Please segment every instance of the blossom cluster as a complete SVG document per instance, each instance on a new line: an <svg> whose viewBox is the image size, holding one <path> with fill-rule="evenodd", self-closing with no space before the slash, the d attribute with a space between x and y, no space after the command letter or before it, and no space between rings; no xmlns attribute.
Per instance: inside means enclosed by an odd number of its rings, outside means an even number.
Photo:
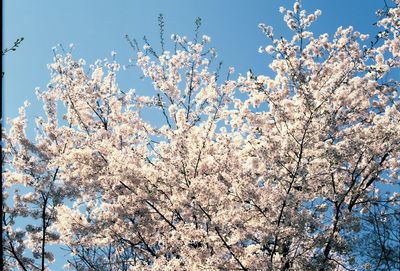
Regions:
<svg viewBox="0 0 400 271"><path fill-rule="evenodd" d="M291 39L275 38L272 27L260 24L270 43L259 51L268 53L274 58L269 66L274 75L255 75L250 71L233 79L236 70L230 66L225 80L220 76L223 70L214 68L215 49L209 47L210 37L204 36L198 42L176 35L171 37L177 49L156 54L148 43L137 54L137 65L154 88L144 97L134 90L124 91L117 86L117 74L120 64L115 61L98 61L87 70L84 60L75 60L72 55L57 55L50 66L51 80L45 91L38 91L46 116L36 120L37 135L34 141L26 136L26 103L21 109L18 117L10 121L10 131L3 131L6 169L3 176L7 196L13 195L13 200L5 203L5 232L8 270L17 267L36 270L55 260L47 244L59 244L69 249L71 259L65 267L77 270L101 270L107 265L112 270L345 270L362 266L372 268L380 264L357 254L368 223L378 207L380 218L387 218L394 212L398 212L400 160L400 103L398 78L389 80L393 70L400 67L399 0L377 24L389 33L372 48L362 45L367 36L349 28L339 27L332 38L327 34L316 36L307 29L322 13L318 10L308 15L297 1L291 10L281 8L286 24L293 32ZM17 220L28 216L38 222L19 230ZM150 111L164 120L161 125L146 117L145 111ZM33 258L26 257L28 250L32 251Z"/></svg>

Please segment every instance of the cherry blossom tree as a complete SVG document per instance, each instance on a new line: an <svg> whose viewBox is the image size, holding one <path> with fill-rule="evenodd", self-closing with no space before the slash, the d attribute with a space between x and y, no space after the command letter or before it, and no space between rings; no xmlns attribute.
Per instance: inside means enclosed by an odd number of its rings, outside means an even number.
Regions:
<svg viewBox="0 0 400 271"><path fill-rule="evenodd" d="M137 49L136 62L154 88L144 96L133 90L125 91L118 87L116 75L121 66L115 60L99 61L87 68L84 60L75 60L71 54L55 55L54 63L50 64L51 80L46 90L38 91L46 116L36 119L36 136L34 140L26 136L27 117L25 111L27 103L20 109L19 117L10 121L10 131L3 131L3 175L5 203L3 221L6 270L46 270L54 258L50 247L54 244L66 248L70 253L66 268L77 270L393 270L399 269L399 209L400 117L399 80L394 76L400 65L400 0L378 12L381 17L377 24L382 30L372 44L364 45L369 36L340 26L332 37L327 34L315 36L308 28L322 13L318 10L308 15L297 1L291 9L280 8L293 35L290 39L275 37L272 27L260 24L269 44L259 50L273 57L269 66L274 75L253 74L237 75L232 67L224 73L215 61L216 50L209 46L210 38L199 34L200 19L196 21L195 38L191 42L184 36L172 35L174 49L167 52L161 30L162 52L158 53L146 40L142 50L134 41L131 46ZM149 114L159 116L162 124L149 118ZM17 228L27 221L25 229Z"/></svg>

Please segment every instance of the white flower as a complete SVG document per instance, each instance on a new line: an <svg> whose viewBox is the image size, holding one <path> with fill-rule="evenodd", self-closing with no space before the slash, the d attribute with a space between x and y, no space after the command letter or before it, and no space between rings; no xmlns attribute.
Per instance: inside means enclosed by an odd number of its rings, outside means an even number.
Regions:
<svg viewBox="0 0 400 271"><path fill-rule="evenodd" d="M368 39L369 37L369 35L365 34L361 34L360 37L361 40L364 41Z"/></svg>
<svg viewBox="0 0 400 271"><path fill-rule="evenodd" d="M294 4L293 9L295 13L299 13L298 12L300 8L300 3L296 1Z"/></svg>
<svg viewBox="0 0 400 271"><path fill-rule="evenodd" d="M174 116L178 109L179 108L175 105L177 104L173 104L169 106L168 110L170 114L171 117Z"/></svg>
<svg viewBox="0 0 400 271"><path fill-rule="evenodd" d="M263 23L261 23L257 26L266 34L267 37L272 38L273 36L273 30L272 26L268 26Z"/></svg>
<svg viewBox="0 0 400 271"><path fill-rule="evenodd" d="M270 45L266 47L265 50L268 54L272 54L275 50L274 46Z"/></svg>
<svg viewBox="0 0 400 271"><path fill-rule="evenodd" d="M211 42L211 38L209 36L205 35L204 36L203 34L202 39L204 43L208 43Z"/></svg>
<svg viewBox="0 0 400 271"><path fill-rule="evenodd" d="M92 79L95 80L93 81L99 83L102 79L103 75L103 71L102 67L98 67L93 71L92 75Z"/></svg>

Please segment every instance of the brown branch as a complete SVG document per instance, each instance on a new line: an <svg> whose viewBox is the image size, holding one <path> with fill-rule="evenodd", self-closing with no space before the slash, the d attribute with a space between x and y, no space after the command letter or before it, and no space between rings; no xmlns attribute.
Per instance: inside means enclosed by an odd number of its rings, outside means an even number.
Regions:
<svg viewBox="0 0 400 271"><path fill-rule="evenodd" d="M227 248L229 252L240 266L242 270L243 270L247 271L248 269L243 265L239 259L232 250L231 246L227 244L227 243L223 237L220 233L218 228L216 225L215 229L217 233L217 234L223 243L226 248Z"/></svg>
<svg viewBox="0 0 400 271"><path fill-rule="evenodd" d="M278 218L276 231L278 231L281 221L282 221L283 213L287 203L287 197L290 193L294 183L300 167L301 159L302 161L303 149L306 135L307 131L308 124L311 120L311 115L306 124L300 144L300 148L298 158L296 165L296 169L294 173L292 175L291 181L289 185L287 192L286 190L286 195L279 214ZM271 265L273 261L273 257L276 251L276 249L278 242L278 237L279 233L278 232L275 234L275 238L273 248L271 254L270 259Z"/></svg>
<svg viewBox="0 0 400 271"><path fill-rule="evenodd" d="M167 222L167 224L173 228L175 231L176 229L176 228L162 213L148 200L146 200L146 202L151 208L157 212L157 214L159 214L163 220Z"/></svg>

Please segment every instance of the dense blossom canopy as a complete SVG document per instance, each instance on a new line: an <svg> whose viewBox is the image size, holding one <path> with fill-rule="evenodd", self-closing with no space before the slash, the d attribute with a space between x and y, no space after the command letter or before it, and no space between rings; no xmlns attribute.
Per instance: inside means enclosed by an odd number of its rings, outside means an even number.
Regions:
<svg viewBox="0 0 400 271"><path fill-rule="evenodd" d="M292 39L276 38L271 26L259 25L270 43L259 50L274 57L269 66L274 75L256 75L251 72L236 76L232 67L225 74L214 64L217 51L209 47L210 37L196 35L194 42L176 34L172 38L176 49L158 54L148 42L136 55L137 64L153 85L154 90L143 96L132 90L120 90L115 77L120 66L116 61L99 61L87 68L83 60L76 60L69 54L55 56L54 63L50 64L51 80L46 90L38 91L46 116L36 118L36 139L28 138L25 131L27 125L26 102L17 118L10 121L10 129L3 132L4 196L11 196L4 203L4 242L6 270L47 270L47 265L54 261L51 245L60 245L70 251L66 267L77 270L392 270L399 268L398 204L400 149L400 107L398 73L400 65L400 1L396 0L393 6L380 11L381 18L377 24L381 31L375 40L352 29L339 27L333 37L326 34L315 36L308 28L322 13L318 10L308 15L297 1L291 10L280 8L288 27L293 31ZM148 118L148 114L159 114L161 121Z"/></svg>

